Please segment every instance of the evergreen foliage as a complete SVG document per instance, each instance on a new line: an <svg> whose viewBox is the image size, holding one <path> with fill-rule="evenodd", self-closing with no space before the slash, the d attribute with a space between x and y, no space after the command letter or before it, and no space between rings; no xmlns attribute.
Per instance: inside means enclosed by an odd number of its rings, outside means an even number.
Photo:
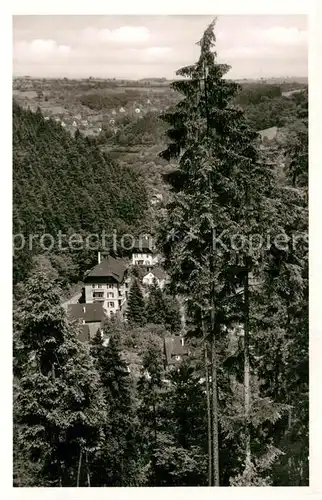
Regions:
<svg viewBox="0 0 322 500"><path fill-rule="evenodd" d="M288 405L287 415L275 424L271 430L275 435L279 447L284 452L274 466L273 481L275 485L306 485L309 480L308 462L309 446L309 419L308 396L309 389L308 328L308 166L307 121L304 103L303 107L302 118L298 125L299 134L294 135L294 128L286 139L285 156L285 181L279 185L278 196L280 206L277 218L285 233L284 244L280 247L272 246L270 258L267 264L263 285L265 297L260 301L261 313L258 317L257 329L261 332L256 345L256 353L260 358L259 371L262 381L261 390L262 394ZM265 362L262 355L265 350L269 351L271 360ZM299 150L299 139L302 143Z"/></svg>
<svg viewBox="0 0 322 500"><path fill-rule="evenodd" d="M225 335L236 322L243 325L244 336L241 352L244 376L241 407L236 416L236 402L234 406L235 420L238 424L234 432L239 442L243 443L245 458L239 465L239 473L248 476L256 456L265 453L265 439L258 440L263 446L257 450L255 435L259 433L263 437L263 427L268 421L275 422L287 409L287 404L274 406L273 400L264 402L272 408L258 419L258 412L253 412L253 407L264 403L258 391L253 390L258 378L257 369L252 363L252 346L256 339L252 316L257 300L249 281L261 276L270 256L264 247L256 250L252 247L253 235L264 235L268 229L274 236L284 228L276 218L279 202L275 172L260 159L255 132L250 128L242 110L234 105L233 101L239 89L237 84L223 78L230 67L216 63L214 23L210 23L199 43L201 50L199 59L195 65L180 69L177 74L185 78L172 83L173 87L183 94L183 98L175 108L162 116L170 126L168 135L171 142L162 154L166 159L175 158L178 163L178 169L168 176L173 192L173 200L170 204L161 232L161 242L166 259L166 265L171 277L172 290L185 296L190 316L197 334L206 329L205 339L210 339L212 426L212 454L208 457L213 471L212 484L219 485L219 458L220 438L219 421L225 415L218 398L221 380L219 368L220 355Z"/></svg>
<svg viewBox="0 0 322 500"><path fill-rule="evenodd" d="M62 260L68 269L70 263L67 259L73 255L73 261L79 267L68 275L69 281L79 278L92 263L90 250L79 250L79 238L69 247L68 238L76 232L84 239L90 234L101 234L104 229L107 234L112 234L113 230L129 232L144 218L147 205L147 196L143 182L133 170L117 164L79 133L73 138L59 125L52 121L46 121L40 112L34 113L24 110L14 103L13 110L13 229L14 235L23 234L26 240L25 248L14 253L14 282L24 280L30 269L31 254L46 253L40 244L40 235L49 234L55 239L54 244L49 253L51 261L59 270L61 266L57 261ZM44 247L50 248L52 239L48 237L43 239ZM32 252L29 249L29 237L34 235ZM61 245L59 246L58 234L67 235L61 238Z"/></svg>
<svg viewBox="0 0 322 500"><path fill-rule="evenodd" d="M225 77L230 67L217 62L213 21L199 40L200 56L195 64L178 70L179 79L172 83L172 89L180 94L177 104L162 115L163 124L152 114L125 127L113 140L119 142L151 143L155 131L159 141L165 127L169 143L161 156L176 163L167 169L171 193L166 210L162 211L159 242L172 283L162 291L154 282L146 299L141 292L138 267L128 297L125 323L120 317L108 320L88 345L78 341L81 325L69 321L61 304L61 292L92 264L92 254L85 250L61 254L56 247L45 253L36 242L33 252L19 251L14 258L15 281L13 348L14 391L13 420L14 486L244 486L300 486L309 484L308 245L308 96L305 90L290 97L281 96L282 86L256 85L242 88ZM13 217L15 234L78 232L83 235L116 228L128 232L145 224L146 194L134 169L118 165L77 131L74 139L55 123L14 104L13 115L14 198ZM189 348L189 358L168 367L164 351L165 337L183 330L178 298L184 306L185 332ZM260 149L255 126L277 119L287 128L279 140ZM101 108L105 99L94 95L82 96L92 108ZM257 247L254 235L264 236L264 243ZM158 131L147 130L152 123Z"/></svg>
<svg viewBox="0 0 322 500"><path fill-rule="evenodd" d="M146 316L144 299L141 290L139 283L136 278L133 283L129 292L129 297L127 309L127 320L131 325L142 326L146 323Z"/></svg>
<svg viewBox="0 0 322 500"><path fill-rule="evenodd" d="M155 280L153 284L150 288L147 302L146 311L146 315L148 323L160 324L164 324L164 301L162 291L158 285Z"/></svg>
<svg viewBox="0 0 322 500"><path fill-rule="evenodd" d="M157 324L163 325L173 333L179 332L181 328L181 323L179 306L176 298L166 295L166 293L162 291L155 281L150 289L146 307L146 314L147 322Z"/></svg>
<svg viewBox="0 0 322 500"><path fill-rule="evenodd" d="M95 467L95 474L93 478L96 486L137 486L139 479L138 471L140 457L138 451L138 424L135 413L133 394L133 384L126 363L122 358L117 334L110 336L106 346L100 333L93 339L92 352L104 393L104 403L107 409L107 415L104 426L105 440L101 453Z"/></svg>
<svg viewBox="0 0 322 500"><path fill-rule="evenodd" d="M157 454L162 426L163 395L166 388L164 382L164 369L162 359L162 355L157 341L152 341L142 353L142 365L141 374L138 383L138 416L141 425L140 430L142 438L142 450L147 466L147 480L149 486L156 485L158 481L157 470Z"/></svg>
<svg viewBox="0 0 322 500"><path fill-rule="evenodd" d="M18 304L15 316L15 360L14 364L15 384L14 397L15 453L18 458L17 465L26 463L28 467L28 481L30 486L90 486L91 464L94 457L100 448L104 438L102 424L105 418L105 410L99 378L86 346L77 340L77 329L68 323L60 303L59 293L48 280L45 274L38 273L29 278L24 287L24 296ZM16 479L20 477L20 471L16 469Z"/></svg>

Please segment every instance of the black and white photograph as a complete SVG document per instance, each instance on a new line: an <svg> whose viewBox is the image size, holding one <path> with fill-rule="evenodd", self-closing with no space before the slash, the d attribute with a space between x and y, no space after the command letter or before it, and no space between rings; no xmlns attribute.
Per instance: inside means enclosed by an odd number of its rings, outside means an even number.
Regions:
<svg viewBox="0 0 322 500"><path fill-rule="evenodd" d="M12 484L13 488L211 487L309 487L309 384L308 93L308 16L297 14L218 14L214 3L213 14L201 15L53 15L12 15L12 354Z"/></svg>

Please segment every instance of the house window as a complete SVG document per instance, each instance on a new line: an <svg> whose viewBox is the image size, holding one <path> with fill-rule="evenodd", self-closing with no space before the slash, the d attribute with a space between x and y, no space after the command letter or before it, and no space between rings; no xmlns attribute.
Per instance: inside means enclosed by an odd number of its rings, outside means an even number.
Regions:
<svg viewBox="0 0 322 500"><path fill-rule="evenodd" d="M109 289L113 288L113 285L112 284L108 284L107 286Z"/></svg>
<svg viewBox="0 0 322 500"><path fill-rule="evenodd" d="M114 308L114 302L109 302L109 307Z"/></svg>
<svg viewBox="0 0 322 500"><path fill-rule="evenodd" d="M107 295L107 298L114 298L114 293L110 292L112 293L108 293Z"/></svg>
<svg viewBox="0 0 322 500"><path fill-rule="evenodd" d="M93 298L103 298L104 294L104 292L93 292Z"/></svg>

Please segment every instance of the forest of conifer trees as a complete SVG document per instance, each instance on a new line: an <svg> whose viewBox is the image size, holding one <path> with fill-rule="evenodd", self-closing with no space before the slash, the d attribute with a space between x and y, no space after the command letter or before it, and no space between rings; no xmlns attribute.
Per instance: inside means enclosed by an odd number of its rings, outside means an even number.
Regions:
<svg viewBox="0 0 322 500"><path fill-rule="evenodd" d="M308 227L308 89L295 96L283 139L262 148L252 121L238 102L241 86L225 77L230 67L217 61L215 21L208 26L198 44L200 56L195 64L179 69L171 88L181 96L177 103L167 108L160 117L167 131L160 156L174 167L166 175L170 201L156 219L154 232L169 282L163 291L154 282L145 296L137 276L130 286L126 318L107 319L103 328L88 343L79 340L82 324L71 320L62 306L63 288L78 281L97 258L95 252L42 252L39 247L14 254L13 364L13 485L19 487L200 486L309 486ZM13 109L13 234L80 232L84 235L105 230L136 234L147 226L148 202L144 178L131 166L122 165L100 150L97 144L77 133L73 139L62 127L14 104ZM164 338L183 334L189 355L170 369L165 360ZM180 313L180 303L185 309L184 327Z"/></svg>

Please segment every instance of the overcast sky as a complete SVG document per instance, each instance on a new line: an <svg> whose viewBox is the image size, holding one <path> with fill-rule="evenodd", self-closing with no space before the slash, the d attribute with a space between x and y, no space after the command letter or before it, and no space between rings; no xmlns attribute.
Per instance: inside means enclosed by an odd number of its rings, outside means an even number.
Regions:
<svg viewBox="0 0 322 500"><path fill-rule="evenodd" d="M205 28L213 18L207 16L35 16L13 16L13 72L15 76L24 75L44 77L103 77L128 78L163 77L172 78L178 68L194 62L198 56L198 48L195 44L200 38ZM232 68L228 76L234 78L244 78L278 76L307 76L307 51L308 37L306 16L296 15L283 16L279 15L227 15L218 17L216 28L218 61L230 64Z"/></svg>

